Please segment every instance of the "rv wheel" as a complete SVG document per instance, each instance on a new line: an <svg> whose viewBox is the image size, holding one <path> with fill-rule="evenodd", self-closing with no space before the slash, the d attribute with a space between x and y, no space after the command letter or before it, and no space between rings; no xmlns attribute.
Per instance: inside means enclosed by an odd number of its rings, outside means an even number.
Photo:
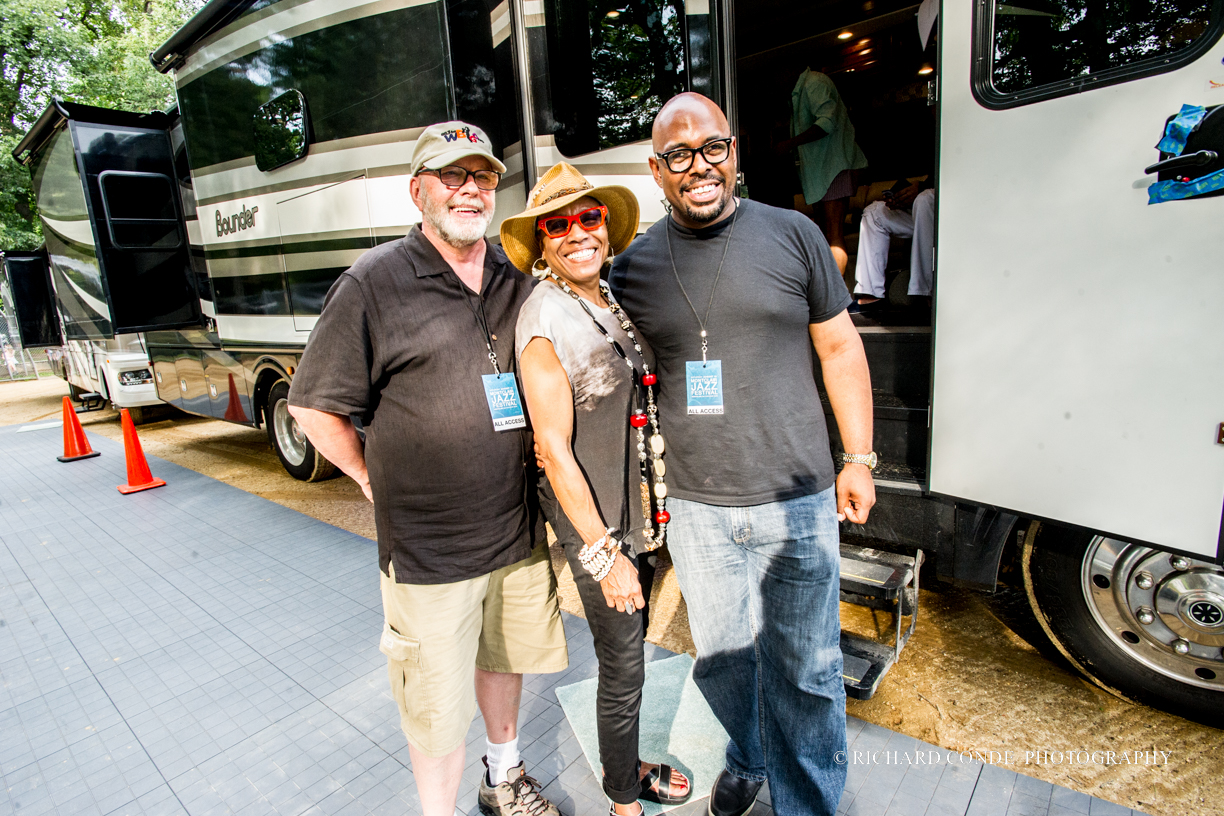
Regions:
<svg viewBox="0 0 1224 816"><path fill-rule="evenodd" d="M273 385L269 393L265 419L269 440L286 471L296 479L311 482L321 481L335 475L336 467L320 454L302 432L296 420L289 414L288 405L289 383L281 379Z"/></svg>
<svg viewBox="0 0 1224 816"><path fill-rule="evenodd" d="M1224 569L1208 562L1093 534L1033 522L1021 553L1025 588L1035 614L1058 650L1099 686L1112 693L1213 727L1224 727Z"/></svg>

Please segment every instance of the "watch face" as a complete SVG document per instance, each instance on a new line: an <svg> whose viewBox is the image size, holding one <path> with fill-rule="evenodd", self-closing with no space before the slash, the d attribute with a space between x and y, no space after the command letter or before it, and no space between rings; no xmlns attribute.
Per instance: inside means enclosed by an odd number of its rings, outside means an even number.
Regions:
<svg viewBox="0 0 1224 816"><path fill-rule="evenodd" d="M874 451L869 454L867 464L870 469L873 469L877 466L878 460L877 454Z"/></svg>

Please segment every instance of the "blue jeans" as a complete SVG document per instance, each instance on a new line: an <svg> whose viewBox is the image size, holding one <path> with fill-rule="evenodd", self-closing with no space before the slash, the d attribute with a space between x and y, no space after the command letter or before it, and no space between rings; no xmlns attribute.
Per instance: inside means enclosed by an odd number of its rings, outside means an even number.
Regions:
<svg viewBox="0 0 1224 816"><path fill-rule="evenodd" d="M669 498L668 544L688 610L697 653L693 678L730 737L726 753L726 770L747 780L769 780L773 809L781 816L796 814L834 815L844 787L847 767L834 761L835 752L846 750L846 721L839 619L839 540L834 487L820 493L777 503L744 507L722 507Z"/></svg>

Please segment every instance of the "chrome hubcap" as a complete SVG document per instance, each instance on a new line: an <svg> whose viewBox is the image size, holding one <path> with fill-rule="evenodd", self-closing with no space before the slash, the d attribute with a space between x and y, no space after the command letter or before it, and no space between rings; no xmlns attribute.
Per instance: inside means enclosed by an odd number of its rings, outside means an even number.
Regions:
<svg viewBox="0 0 1224 816"><path fill-rule="evenodd" d="M297 422L289 413L287 400L281 399L276 402L273 409L273 420L274 432L280 449L286 460L296 467L300 465L306 460L306 439Z"/></svg>
<svg viewBox="0 0 1224 816"><path fill-rule="evenodd" d="M1219 691L1224 689L1224 568L1186 556L1170 556L1162 551L1097 536L1090 544L1083 563L1082 586L1087 603L1098 624L1123 650L1152 670L1183 683Z"/></svg>

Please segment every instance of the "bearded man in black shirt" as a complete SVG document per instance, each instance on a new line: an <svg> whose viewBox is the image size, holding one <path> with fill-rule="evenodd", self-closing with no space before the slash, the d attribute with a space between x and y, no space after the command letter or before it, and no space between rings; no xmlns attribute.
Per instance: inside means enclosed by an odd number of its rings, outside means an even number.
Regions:
<svg viewBox="0 0 1224 816"><path fill-rule="evenodd" d="M514 332L519 310L536 282L520 272L484 236L492 220L496 188L506 168L491 152L488 137L478 128L458 121L427 127L418 139L411 161L410 193L424 220L405 237L368 251L331 287L290 389L290 412L316 448L360 485L375 507L385 625L380 642L409 749L424 816L452 816L465 762L465 739L478 703L487 729L486 764L478 792L482 812L494 816L559 816L520 760L516 729L523 673L548 673L566 668L568 658L546 541L534 534L529 499L534 499L534 470L528 480L530 442L514 379ZM366 432L364 447L348 417L362 415Z"/></svg>
<svg viewBox="0 0 1224 816"><path fill-rule="evenodd" d="M845 307L852 302L822 234L801 214L735 198L735 140L721 111L707 98L690 92L669 100L654 122L651 170L672 209L617 258L610 279L612 291L657 354L660 422L667 436L669 543L698 653L693 677L729 735L725 768L714 784L709 807L712 816L742 816L752 807L763 781L769 780L773 809L780 814L834 814L847 774L836 753L845 749L845 698L839 637L839 519L863 524L874 502L871 392L865 352ZM820 360L824 382L849 459L835 480L823 410L812 372L812 350Z"/></svg>

